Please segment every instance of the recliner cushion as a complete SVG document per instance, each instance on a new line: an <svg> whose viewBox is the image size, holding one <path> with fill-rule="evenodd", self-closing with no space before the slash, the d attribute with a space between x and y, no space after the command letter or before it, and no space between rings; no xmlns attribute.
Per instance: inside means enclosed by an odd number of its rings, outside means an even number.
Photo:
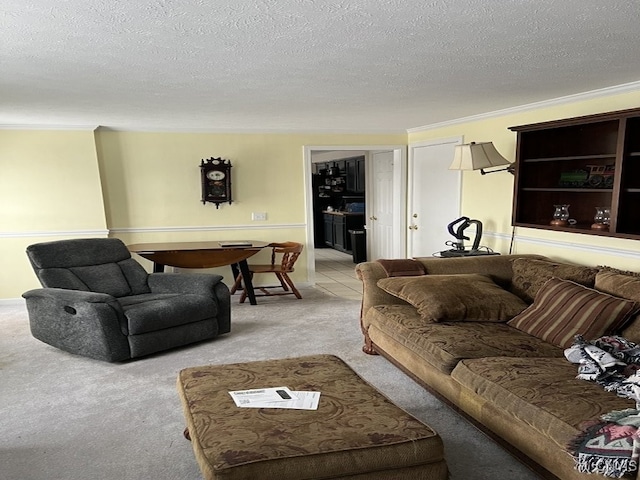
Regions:
<svg viewBox="0 0 640 480"><path fill-rule="evenodd" d="M148 278L149 274L147 272L137 261L131 258L117 262L117 264L121 269L131 289L131 294L134 295L146 293L150 293L150 288L148 285Z"/></svg>
<svg viewBox="0 0 640 480"><path fill-rule="evenodd" d="M109 294L115 297L129 296L132 292L130 286L125 277L120 267L114 263L106 263L108 264L77 267L73 267L69 269L72 272L83 282L86 284L90 291Z"/></svg>
<svg viewBox="0 0 640 480"><path fill-rule="evenodd" d="M123 308L128 327L129 335L135 335L164 329L216 317L218 311L216 302L212 298L201 295L187 294L142 294L117 299Z"/></svg>
<svg viewBox="0 0 640 480"><path fill-rule="evenodd" d="M73 290L89 291L88 286L78 278L79 277L67 268L48 268L38 271L38 277L41 283L44 288L57 288Z"/></svg>

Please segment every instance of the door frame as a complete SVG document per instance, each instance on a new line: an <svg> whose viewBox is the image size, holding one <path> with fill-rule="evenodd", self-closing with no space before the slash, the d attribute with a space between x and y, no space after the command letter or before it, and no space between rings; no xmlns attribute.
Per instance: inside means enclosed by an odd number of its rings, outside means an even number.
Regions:
<svg viewBox="0 0 640 480"><path fill-rule="evenodd" d="M406 211L407 145L308 145L303 147L304 194L305 206L306 244L311 246L314 244L313 205L312 170L311 153L317 151L343 150L348 151L358 150L368 152L365 156L365 183L366 187L365 198L366 205L371 204L367 199L371 191L370 185L371 181L368 164L371 160L369 153L373 151L393 150L394 156L393 193L395 198L401 199L395 207L398 214L393 218L397 225L394 229L395 233L393 242L394 254L397 258L404 258L406 254ZM310 285L315 285L315 254L313 248L307 248L307 262L308 280Z"/></svg>

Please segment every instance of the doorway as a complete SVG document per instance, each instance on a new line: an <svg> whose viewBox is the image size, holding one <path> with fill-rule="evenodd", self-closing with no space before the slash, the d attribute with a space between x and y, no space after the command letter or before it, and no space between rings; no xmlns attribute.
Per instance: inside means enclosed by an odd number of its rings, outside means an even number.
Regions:
<svg viewBox="0 0 640 480"><path fill-rule="evenodd" d="M381 248L398 258L404 257L406 252L406 240L405 229L406 207L404 199L406 198L406 145L396 145L380 146L376 145L354 146L337 146L305 146L303 155L305 178L306 242L310 246L314 245L316 238L316 233L314 227L314 215L313 200L314 188L312 158L320 155L321 161L327 158L350 157L360 154L364 156L364 170L365 190L364 194L365 212L365 231L367 235L367 251L374 251ZM393 225L392 229L393 234L388 238L379 239L371 228L372 217L376 217L374 209L375 199L382 194L389 196L386 205L395 212L392 219ZM381 193L377 193L372 176L374 163L385 156L376 155L380 152L389 152L387 158L391 159L391 173L389 180L391 187ZM309 248L307 255L307 267L309 274L309 283L313 285L316 281L315 249ZM385 243L383 247L379 246L380 242Z"/></svg>

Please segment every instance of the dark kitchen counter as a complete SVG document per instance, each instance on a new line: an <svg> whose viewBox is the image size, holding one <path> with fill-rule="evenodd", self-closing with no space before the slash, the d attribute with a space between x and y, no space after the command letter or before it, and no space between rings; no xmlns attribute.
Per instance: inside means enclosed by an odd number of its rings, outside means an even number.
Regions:
<svg viewBox="0 0 640 480"><path fill-rule="evenodd" d="M322 212L325 214L343 216L364 216L364 212L356 212L336 211L326 211L326 210Z"/></svg>

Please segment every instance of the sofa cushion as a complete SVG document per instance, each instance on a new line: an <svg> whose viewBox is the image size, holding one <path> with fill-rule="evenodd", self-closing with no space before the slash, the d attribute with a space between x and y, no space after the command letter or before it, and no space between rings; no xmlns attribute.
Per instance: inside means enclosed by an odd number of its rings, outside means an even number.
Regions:
<svg viewBox="0 0 640 480"><path fill-rule="evenodd" d="M591 289L570 281L552 277L539 291L533 304L507 324L513 327L564 348L570 347L576 335L581 335L588 340L619 330L632 316L637 310L637 303Z"/></svg>
<svg viewBox="0 0 640 480"><path fill-rule="evenodd" d="M640 277L639 273L621 271L607 267L597 273L595 280L595 288L600 291L613 295L625 298L640 303ZM640 343L640 316L636 315L630 321L628 325L626 325L621 333L622 336L635 343Z"/></svg>
<svg viewBox="0 0 640 480"><path fill-rule="evenodd" d="M208 319L214 319L218 312L218 308L214 299L202 295L186 294L143 294L117 299L123 308L127 323L129 336L155 331Z"/></svg>
<svg viewBox="0 0 640 480"><path fill-rule="evenodd" d="M533 302L539 290L547 281L553 277L569 280L588 287L593 287L598 268L594 268L576 265L557 263L536 259L519 258L514 260L512 265L513 273L511 291L529 303Z"/></svg>
<svg viewBox="0 0 640 480"><path fill-rule="evenodd" d="M562 357L563 350L528 334L526 334L503 323L465 322L452 322L434 323L426 321L420 316L415 308L409 305L389 305L371 307L362 321L365 329L372 325L387 335L423 357L425 361L444 373L449 374L461 359L504 355L509 356Z"/></svg>
<svg viewBox="0 0 640 480"><path fill-rule="evenodd" d="M614 393L606 392L600 385L576 379L577 367L562 358L517 358L496 357L461 360L450 376L465 388L471 390L489 404L502 410L534 428L554 441L563 449L579 433L582 422L592 420L609 411L635 407L633 401L617 397Z"/></svg>
<svg viewBox="0 0 640 480"><path fill-rule="evenodd" d="M377 283L381 289L413 305L424 319L432 322L451 321L467 321L504 322L514 317L526 308L527 304L518 297L498 286L486 276L478 274L460 274L456 275L428 275L416 277L398 277L381 279Z"/></svg>

